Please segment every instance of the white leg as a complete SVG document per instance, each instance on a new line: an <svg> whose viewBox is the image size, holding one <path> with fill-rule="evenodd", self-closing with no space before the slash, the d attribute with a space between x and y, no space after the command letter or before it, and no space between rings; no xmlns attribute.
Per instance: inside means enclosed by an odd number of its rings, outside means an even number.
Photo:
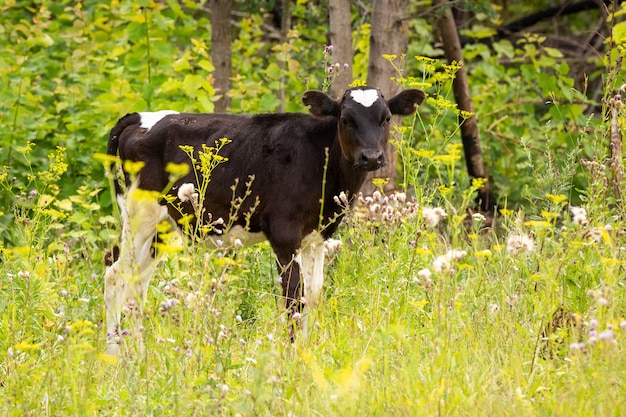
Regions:
<svg viewBox="0 0 626 417"><path fill-rule="evenodd" d="M324 241L321 235L315 231L304 237L302 243L302 247L295 259L300 266L301 276L304 283L304 294L306 301L306 305L311 308L316 307L319 303L321 298L321 294L324 278Z"/></svg>
<svg viewBox="0 0 626 417"><path fill-rule="evenodd" d="M131 332L137 339L141 347L141 320L143 312L143 307L150 279L156 263L154 259L152 245L157 232L156 228L159 223L168 218L166 207L160 206L156 200L147 196L145 191L139 191L133 188L129 192L128 198L118 197L118 202L121 208L123 224L119 258L107 269L105 277L105 295L107 330L107 352L113 354L119 354L121 312L127 300L133 298L137 308Z"/></svg>

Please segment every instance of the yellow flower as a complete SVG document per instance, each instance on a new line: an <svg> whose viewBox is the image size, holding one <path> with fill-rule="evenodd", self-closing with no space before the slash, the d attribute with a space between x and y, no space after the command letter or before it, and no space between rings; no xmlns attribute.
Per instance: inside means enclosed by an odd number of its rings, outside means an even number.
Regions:
<svg viewBox="0 0 626 417"><path fill-rule="evenodd" d="M128 160L124 161L124 170L130 174L130 175L134 175L138 174L145 164L143 161L135 161Z"/></svg>
<svg viewBox="0 0 626 417"><path fill-rule="evenodd" d="M483 188L483 187L487 181L487 179L485 178L481 178L477 177L472 179L471 186L472 189L477 190Z"/></svg>
<svg viewBox="0 0 626 417"><path fill-rule="evenodd" d="M435 153L434 151L430 150L422 149L418 149L416 150L412 148L410 148L410 150L414 155L418 157L431 158Z"/></svg>
<svg viewBox="0 0 626 417"><path fill-rule="evenodd" d="M355 79L349 86L350 87L360 87L365 86L368 84L364 81L366 80L359 79Z"/></svg>
<svg viewBox="0 0 626 417"><path fill-rule="evenodd" d="M513 210L507 209L499 209L500 213L505 217L508 217L512 215L513 214Z"/></svg>
<svg viewBox="0 0 626 417"><path fill-rule="evenodd" d="M373 178L372 181L373 185L379 188L383 187L389 182L390 178Z"/></svg>
<svg viewBox="0 0 626 417"><path fill-rule="evenodd" d="M551 212L544 210L542 210L541 213L542 217L548 221L550 221L555 219L560 215L557 213Z"/></svg>
<svg viewBox="0 0 626 417"><path fill-rule="evenodd" d="M436 61L435 59L429 57L423 56L415 56L415 59L420 62L433 63L437 62Z"/></svg>
<svg viewBox="0 0 626 417"><path fill-rule="evenodd" d="M545 221L535 220L532 220L524 222L524 225L533 228L549 228L552 226L550 222Z"/></svg>
<svg viewBox="0 0 626 417"><path fill-rule="evenodd" d="M37 350L41 347L41 343L22 342L21 342L13 346L17 350L26 351L30 351Z"/></svg>
<svg viewBox="0 0 626 417"><path fill-rule="evenodd" d="M166 165L165 169L166 171L167 172L177 178L183 177L189 173L189 165L185 163L179 164L178 164L170 162Z"/></svg>
<svg viewBox="0 0 626 417"><path fill-rule="evenodd" d="M556 204L565 204L566 202L566 195L561 194L559 195L555 195L548 193L544 195L553 203Z"/></svg>
<svg viewBox="0 0 626 417"><path fill-rule="evenodd" d="M432 253L433 252L429 249L426 249L421 247L417 247L414 252L418 255L431 255Z"/></svg>

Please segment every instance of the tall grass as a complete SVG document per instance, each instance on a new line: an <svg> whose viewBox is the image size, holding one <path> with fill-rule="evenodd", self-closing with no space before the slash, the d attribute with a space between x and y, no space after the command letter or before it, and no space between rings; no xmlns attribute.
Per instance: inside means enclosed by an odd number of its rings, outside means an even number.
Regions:
<svg viewBox="0 0 626 417"><path fill-rule="evenodd" d="M165 257L151 284L144 323L145 354L131 345L122 358L105 355L102 246L112 238L115 219L98 215L97 192L86 190L67 200L56 201L53 181L16 197L16 227L25 245L1 250L0 274L0 412L4 415L263 415L331 416L498 415L620 415L624 413L626 365L622 358L625 341L624 233L611 205L598 200L589 203L587 212L568 205L566 194L546 194L533 201L532 211L502 209L497 215L495 229L485 229L480 216L465 213L476 187L458 168L458 149L453 146L434 154L418 150L410 154L420 162L405 166L409 194L363 198L337 234L344 247L331 257L322 305L311 313L309 333L290 345L272 251L266 243L252 248L219 247L211 250L191 242ZM59 156L40 178L62 174L64 163ZM437 175L437 184L429 184L425 172ZM3 186L11 190L11 179L3 176ZM556 183L562 173L548 172ZM410 171L412 166L420 166L421 173Z"/></svg>

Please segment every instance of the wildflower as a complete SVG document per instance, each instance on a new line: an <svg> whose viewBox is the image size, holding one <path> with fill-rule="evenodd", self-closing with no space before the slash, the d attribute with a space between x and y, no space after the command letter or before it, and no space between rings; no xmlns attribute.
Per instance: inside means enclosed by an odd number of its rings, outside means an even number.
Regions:
<svg viewBox="0 0 626 417"><path fill-rule="evenodd" d="M432 272L427 268L425 268L418 271L418 276L422 279L427 280L431 278Z"/></svg>
<svg viewBox="0 0 626 417"><path fill-rule="evenodd" d="M485 216L483 214L479 213L475 213L471 215L473 216L472 217L473 221L478 222L485 222L486 220Z"/></svg>
<svg viewBox="0 0 626 417"><path fill-rule="evenodd" d="M448 251L445 255L438 256L432 263L432 269L436 272L440 273L446 270L450 270L451 262L455 260L459 260L466 256L467 252L462 250L453 250Z"/></svg>
<svg viewBox="0 0 626 417"><path fill-rule="evenodd" d="M161 303L159 310L162 313L171 309L178 304L178 300L174 298L171 298Z"/></svg>
<svg viewBox="0 0 626 417"><path fill-rule="evenodd" d="M333 45L327 45L326 47L325 45L325 50L328 52L332 52L333 50Z"/></svg>
<svg viewBox="0 0 626 417"><path fill-rule="evenodd" d="M439 207L433 208L426 208L422 210L422 215L425 221L426 225L430 227L436 227L440 220L447 217L447 213L443 209Z"/></svg>
<svg viewBox="0 0 626 417"><path fill-rule="evenodd" d="M582 350L585 346L585 344L581 342L579 343L574 342L576 343L570 343L570 350Z"/></svg>
<svg viewBox="0 0 626 417"><path fill-rule="evenodd" d="M517 233L510 236L507 240L507 253L511 255L515 255L519 253L526 252L532 252L534 249L534 242L531 237L526 234Z"/></svg>
<svg viewBox="0 0 626 417"><path fill-rule="evenodd" d="M239 238L238 238L234 240L233 244L234 248L240 248L244 246L242 242Z"/></svg>
<svg viewBox="0 0 626 417"><path fill-rule="evenodd" d="M196 200L198 195L195 191L195 187L193 183L184 183L179 187L178 194L177 194L179 199L183 202L194 201L195 198Z"/></svg>
<svg viewBox="0 0 626 417"><path fill-rule="evenodd" d="M498 312L500 308L498 304L492 303L489 306L490 313L493 314L497 313Z"/></svg>
<svg viewBox="0 0 626 417"><path fill-rule="evenodd" d="M570 212L572 215L572 221L578 225L583 226L587 225L588 223L586 210L582 207L570 206Z"/></svg>
<svg viewBox="0 0 626 417"><path fill-rule="evenodd" d="M225 325L221 324L220 327L220 331L218 334L218 339L219 339L223 340L227 338L228 334L228 330Z"/></svg>
<svg viewBox="0 0 626 417"><path fill-rule="evenodd" d="M349 64L348 63L344 63L343 68L345 69L349 68Z"/></svg>
<svg viewBox="0 0 626 417"><path fill-rule="evenodd" d="M432 267L435 272L440 273L446 270L450 269L450 261L444 256L438 256L432 263Z"/></svg>
<svg viewBox="0 0 626 417"><path fill-rule="evenodd" d="M334 196L334 199L335 203L339 205L344 207L348 207L350 204L348 197L345 192L346 191L341 191L338 196Z"/></svg>
<svg viewBox="0 0 626 417"><path fill-rule="evenodd" d="M614 338L615 334L613 330L612 329L608 329L598 334L598 340L605 341L612 341Z"/></svg>
<svg viewBox="0 0 626 417"><path fill-rule="evenodd" d="M430 277L431 277L432 273L428 268L424 268L419 271L417 275L419 276L412 279L414 283L427 289L432 285L432 281Z"/></svg>
<svg viewBox="0 0 626 417"><path fill-rule="evenodd" d="M397 192L392 195L393 196L395 200L402 204L406 202L406 194L402 192Z"/></svg>
<svg viewBox="0 0 626 417"><path fill-rule="evenodd" d="M595 227L585 232L583 238L587 239L588 241L595 242L600 242L602 238L602 232L600 228Z"/></svg>
<svg viewBox="0 0 626 417"><path fill-rule="evenodd" d="M343 244L341 240L329 238L324 243L324 247L325 255L330 256L328 255L333 255L337 253Z"/></svg>

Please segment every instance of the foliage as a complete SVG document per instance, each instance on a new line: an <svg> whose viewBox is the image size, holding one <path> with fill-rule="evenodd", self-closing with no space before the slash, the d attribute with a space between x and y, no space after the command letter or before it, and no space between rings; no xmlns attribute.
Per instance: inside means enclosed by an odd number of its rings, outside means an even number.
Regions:
<svg viewBox="0 0 626 417"><path fill-rule="evenodd" d="M430 38L431 23L421 17L410 22L416 35L406 56L387 56L391 66L404 59L407 67L395 77L402 86L424 88L429 97L415 117L396 129L394 141L401 158L401 193L362 197L337 234L345 246L332 255L322 306L305 317L310 329L292 346L289 342L273 254L267 243L246 249L225 241L210 250L194 240L170 240L160 248L166 254L149 290L144 336L147 354L140 353L129 339L122 358L105 355L102 251L118 239L117 218L112 214L107 172L94 154L103 152L108 129L125 112L171 108L182 111L211 111L213 99L206 15L194 1L82 2L9 2L2 5L0 72L0 145L4 151L0 158L0 413L4 415L522 415L623 414L625 319L623 203L606 184L608 120L587 113L591 104L571 76L568 64L539 37L466 47L464 67L469 71L490 176L502 200L493 229L484 229L484 218L469 209L480 182L466 176L458 136L458 111L452 100L451 83L459 67L426 57L438 52ZM298 1L294 10L294 29L285 43L269 43L260 29L261 18L255 14L240 20L234 56L233 112L275 111L285 90L285 110L303 110L298 99L306 88L321 88L329 78L324 57L325 31L317 22L323 13L310 2ZM605 60L605 104L612 103L622 127L626 119L617 91L624 82L616 44ZM364 80L367 65L368 23L355 28L355 76ZM215 158L225 141L192 158Z"/></svg>

